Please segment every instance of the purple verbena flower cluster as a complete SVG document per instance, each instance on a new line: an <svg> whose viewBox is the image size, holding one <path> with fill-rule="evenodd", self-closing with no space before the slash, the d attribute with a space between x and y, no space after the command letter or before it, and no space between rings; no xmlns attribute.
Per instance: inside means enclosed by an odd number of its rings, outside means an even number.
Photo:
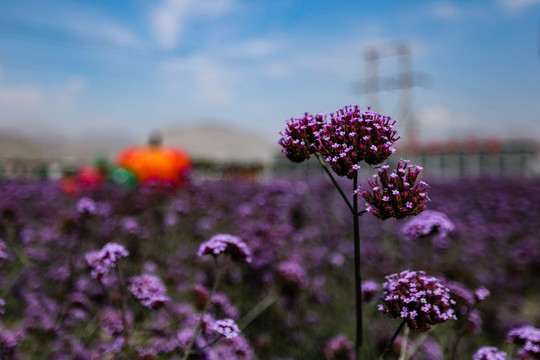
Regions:
<svg viewBox="0 0 540 360"><path fill-rule="evenodd" d="M110 242L105 245L101 250L96 250L90 251L85 254L86 261L91 268L91 276L97 279L100 279L109 272L109 270L115 267L117 262L120 258L127 257L129 253L124 246L114 242Z"/></svg>
<svg viewBox="0 0 540 360"><path fill-rule="evenodd" d="M508 332L507 337L507 342L514 344L521 345L522 347L519 354L523 359L540 359L540 329L534 327L529 325L525 325L517 328L512 329Z"/></svg>
<svg viewBox="0 0 540 360"><path fill-rule="evenodd" d="M504 360L507 358L507 354L504 352L495 347L488 346L484 346L484 347L479 348L475 353L472 358L472 360Z"/></svg>
<svg viewBox="0 0 540 360"><path fill-rule="evenodd" d="M378 309L392 318L401 318L405 320L408 325L413 331L420 332L426 331L436 324L444 322L451 319L456 319L453 307L455 303L450 297L450 291L436 277L428 276L422 271L412 271L406 270L398 274L393 274L386 277L386 281L383 285L383 293L381 297L382 304L379 305Z"/></svg>
<svg viewBox="0 0 540 360"><path fill-rule="evenodd" d="M300 162L308 159L311 154L318 152L331 167L337 175L353 178L359 168L358 162L364 161L371 165L379 164L388 158L395 150L392 146L399 138L394 128L395 122L389 117L380 115L370 110L365 111L357 106L347 106L330 115L329 123L321 113L315 116L306 113L303 117L289 120L286 130L281 133L282 137L279 141L287 158L295 162Z"/></svg>
<svg viewBox="0 0 540 360"><path fill-rule="evenodd" d="M140 300L143 305L149 308L155 309L160 307L169 301L169 299L166 294L166 289L160 278L151 274L143 274L141 275L130 278L129 283L129 289L133 296L139 300Z"/></svg>
<svg viewBox="0 0 540 360"><path fill-rule="evenodd" d="M245 243L238 237L227 234L216 234L209 240L202 244L197 252L198 256L209 255L216 257L221 254L229 255L234 261L241 263L251 263L251 252Z"/></svg>
<svg viewBox="0 0 540 360"><path fill-rule="evenodd" d="M330 115L330 122L324 125L320 132L318 142L315 146L317 150L330 165L336 174L340 176L346 176L352 179L358 169L358 163L363 161L371 165L379 164L386 160L395 150L392 145L398 140L397 132L393 129L395 124L390 117L380 115L373 111L364 111L357 106L347 106Z"/></svg>
<svg viewBox="0 0 540 360"><path fill-rule="evenodd" d="M318 114L314 116L306 112L303 117L297 118L291 118L287 123L287 128L281 133L282 137L278 142L283 148L283 152L290 161L297 162L302 162L308 159L315 150L315 145L319 136L320 128L327 122L322 114Z"/></svg>
<svg viewBox="0 0 540 360"><path fill-rule="evenodd" d="M428 186L425 182L421 181L417 184L415 184L420 171L423 167L410 165L408 160L400 160L396 168L392 173L388 174L389 165L383 164L378 170L377 178L374 181L368 180L372 193L360 186L357 192L368 202L367 210L379 218L383 220L393 217L398 219L419 214L427 208L425 204L429 199L427 193Z"/></svg>

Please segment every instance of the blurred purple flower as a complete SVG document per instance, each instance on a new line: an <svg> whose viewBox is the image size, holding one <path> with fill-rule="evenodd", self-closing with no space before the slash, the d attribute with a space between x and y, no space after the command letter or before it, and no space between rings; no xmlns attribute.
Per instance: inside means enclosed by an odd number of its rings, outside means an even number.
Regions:
<svg viewBox="0 0 540 360"><path fill-rule="evenodd" d="M142 274L144 275L132 277L129 281L129 289L135 298L141 301L144 306L154 309L160 307L169 301L169 299L166 294L166 289L159 277L149 274Z"/></svg>
<svg viewBox="0 0 540 360"><path fill-rule="evenodd" d="M19 344L19 342L23 340L24 334L20 331L5 330L0 324L0 353L7 359L19 359L18 355L13 356L16 348Z"/></svg>
<svg viewBox="0 0 540 360"><path fill-rule="evenodd" d="M474 354L472 360L505 360L507 355L506 353L502 351L495 347L486 346L479 348Z"/></svg>
<svg viewBox="0 0 540 360"><path fill-rule="evenodd" d="M432 210L426 210L405 224L401 229L403 234L409 239L413 240L427 236L433 236L438 240L446 238L455 228L454 224L450 220L447 215L441 212Z"/></svg>
<svg viewBox="0 0 540 360"><path fill-rule="evenodd" d="M90 251L85 254L85 258L89 266L92 268L91 273L93 278L100 279L109 272L109 270L115 267L117 262L120 258L127 257L129 254L125 247L117 243L111 242L105 245L101 250Z"/></svg>
<svg viewBox="0 0 540 360"><path fill-rule="evenodd" d="M480 287L474 291L474 295L478 303L484 300L490 295L490 291L484 287Z"/></svg>
<svg viewBox="0 0 540 360"><path fill-rule="evenodd" d="M354 348L352 343L348 337L342 334L340 334L329 340L326 344L324 352L327 360L354 360Z"/></svg>
<svg viewBox="0 0 540 360"><path fill-rule="evenodd" d="M536 358L540 357L540 329L534 327L529 325L526 325L521 327L515 328L510 330L507 335L507 342L523 346L522 347L523 354L534 356L532 357Z"/></svg>
<svg viewBox="0 0 540 360"><path fill-rule="evenodd" d="M242 263L251 263L251 252L245 243L238 237L227 234L216 234L209 240L202 244L197 252L198 256L211 255L215 257L223 253L230 256L234 261Z"/></svg>
<svg viewBox="0 0 540 360"><path fill-rule="evenodd" d="M397 167L389 176L387 169L390 167L384 163L378 170L378 178L374 182L368 180L372 193L368 192L361 185L357 191L367 202L368 206L366 210L383 220L393 217L399 219L409 216L416 215L427 209L425 203L428 201L427 190L428 185L422 181L417 184L415 184L420 171L422 168L418 166L408 165L409 160L399 160Z"/></svg>
<svg viewBox="0 0 540 360"><path fill-rule="evenodd" d="M141 229L137 221L134 217L127 217L122 220L122 225L124 229L128 234L133 235L140 235L141 233Z"/></svg>
<svg viewBox="0 0 540 360"><path fill-rule="evenodd" d="M295 262L288 261L278 264L276 270L278 275L283 282L287 289L297 290L301 290L306 288L308 284L308 278L307 274L305 270L302 266Z"/></svg>
<svg viewBox="0 0 540 360"><path fill-rule="evenodd" d="M9 257L8 253L6 252L7 246L5 242L1 239L0 240L0 261L5 260Z"/></svg>
<svg viewBox="0 0 540 360"><path fill-rule="evenodd" d="M253 360L257 359L252 348L244 336L240 335L230 339L224 338L215 345L218 345L214 347L208 357L208 360Z"/></svg>
<svg viewBox="0 0 540 360"><path fill-rule="evenodd" d="M446 287L450 290L451 297L455 302L454 308L456 309L456 314L458 318L469 313L469 312L476 304L474 293L468 289L465 285L459 282L455 281L445 280L444 283Z"/></svg>
<svg viewBox="0 0 540 360"><path fill-rule="evenodd" d="M386 277L386 281L383 285L383 293L381 297L382 304L379 305L378 309L392 318L400 318L404 319L410 328L417 332L422 332L430 329L433 325L444 322L451 319L456 319L453 307L455 303L450 297L450 291L439 280L432 276L428 276L422 271L412 271L406 270L398 274L393 274Z"/></svg>
<svg viewBox="0 0 540 360"><path fill-rule="evenodd" d="M0 299L0 315L4 315L5 313L5 304L6 304L4 300L1 297Z"/></svg>
<svg viewBox="0 0 540 360"><path fill-rule="evenodd" d="M464 328L463 329L464 332L468 332L467 331L471 333L478 334L482 332L482 328L483 324L480 314L479 310L473 309L468 315L466 320L467 322Z"/></svg>
<svg viewBox="0 0 540 360"><path fill-rule="evenodd" d="M97 209L96 204L91 198L87 197L83 197L77 202L76 207L77 211L82 214L88 214L92 215L96 214Z"/></svg>
<svg viewBox="0 0 540 360"><path fill-rule="evenodd" d="M124 329L122 317L122 311L118 309L110 308L106 308L101 311L101 317L100 326L103 331L109 335L113 336L122 334Z"/></svg>
<svg viewBox="0 0 540 360"><path fill-rule="evenodd" d="M374 297L376 293L380 292L380 287L379 283L373 280L367 280L362 283L361 292L362 290L362 299L367 302L371 301Z"/></svg>

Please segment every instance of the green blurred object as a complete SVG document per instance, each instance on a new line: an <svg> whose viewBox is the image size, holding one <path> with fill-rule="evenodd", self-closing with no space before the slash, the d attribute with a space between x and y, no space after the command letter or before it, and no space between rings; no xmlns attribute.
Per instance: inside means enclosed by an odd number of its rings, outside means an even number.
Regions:
<svg viewBox="0 0 540 360"><path fill-rule="evenodd" d="M111 180L116 184L120 185L125 188L128 189L132 189L136 187L137 185L137 181L133 174L129 171L123 168L118 168L111 172Z"/></svg>
<svg viewBox="0 0 540 360"><path fill-rule="evenodd" d="M112 173L115 169L114 165L105 154L97 154L94 159L94 167L100 171L105 176Z"/></svg>

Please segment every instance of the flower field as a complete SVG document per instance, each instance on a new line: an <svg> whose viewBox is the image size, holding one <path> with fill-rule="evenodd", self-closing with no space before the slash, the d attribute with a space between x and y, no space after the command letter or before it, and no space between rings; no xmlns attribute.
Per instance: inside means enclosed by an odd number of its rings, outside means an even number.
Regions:
<svg viewBox="0 0 540 360"><path fill-rule="evenodd" d="M56 183L0 182L0 359L307 359L352 359L355 322L353 220L345 203L328 179L322 176L273 179L258 183L223 181L195 182L180 190L141 188L129 191L113 186L66 195ZM382 295L395 290L389 283L405 270L420 271L438 278L450 292L445 308L451 306L456 317L423 331L400 334L386 351L384 359L397 359L402 345L409 349L410 359L472 359L499 359L501 350L518 359L538 359L540 316L540 179L476 178L449 181L430 180L428 209L444 213L452 226L439 225L416 237L404 230L413 218L382 220L368 212L359 217L364 333L361 359L378 359L402 321L389 317L393 312ZM419 286L432 286L432 280L418 276ZM344 189L352 190L349 179L339 179ZM498 348L479 351L485 345ZM368 188L367 178L358 181Z"/></svg>

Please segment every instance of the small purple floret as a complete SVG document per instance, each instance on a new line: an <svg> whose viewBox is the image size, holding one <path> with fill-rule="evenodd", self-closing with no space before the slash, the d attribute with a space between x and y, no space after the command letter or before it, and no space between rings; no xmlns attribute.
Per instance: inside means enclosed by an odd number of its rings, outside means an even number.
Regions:
<svg viewBox="0 0 540 360"><path fill-rule="evenodd" d="M228 339L231 339L238 336L240 334L240 330L234 320L230 319L225 319L221 320L218 320L213 324L212 329L221 335Z"/></svg>

